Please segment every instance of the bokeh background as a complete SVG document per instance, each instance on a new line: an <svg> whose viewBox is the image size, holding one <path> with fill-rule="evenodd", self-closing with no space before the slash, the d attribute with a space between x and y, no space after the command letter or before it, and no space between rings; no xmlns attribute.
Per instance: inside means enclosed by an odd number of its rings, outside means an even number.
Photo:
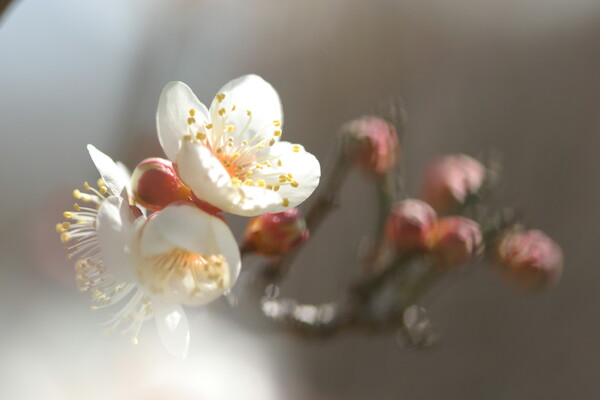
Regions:
<svg viewBox="0 0 600 400"><path fill-rule="evenodd" d="M24 0L14 1L0 19L0 222L0 398L7 399L311 399L599 399L600 270L598 266L600 173L600 2L593 0L311 0L299 1L261 0L197 1L169 0ZM344 122L372 110L375 104L391 95L402 95L410 118L403 150L408 191L416 195L422 167L432 155L460 152L483 157L493 151L503 155L504 171L498 201L525 209L530 226L543 229L563 245L567 261L563 280L556 289L536 297L513 292L485 267L446 278L423 302L443 336L439 345L423 350L402 348L393 335L376 336L350 335L330 341L306 342L245 323L253 317L234 318L223 303L188 312L192 330L191 358L184 362L170 358L159 345L152 324L147 324L136 348L120 337L102 337L98 325L107 315L88 312L87 296L76 291L70 262L66 260L53 226L71 204L71 189L97 177L84 147L89 142L132 167L144 157L162 154L156 138L154 115L159 92L170 79L186 81L206 104L229 79L252 72L261 75L278 89L286 112L285 134L288 140L300 142L320 159L325 172L334 150L336 129ZM368 180L357 173L344 184L342 205L314 237L279 290L306 302L334 300L356 273L356 251L372 232L376 211ZM232 227L239 237L245 220L231 218Z"/></svg>

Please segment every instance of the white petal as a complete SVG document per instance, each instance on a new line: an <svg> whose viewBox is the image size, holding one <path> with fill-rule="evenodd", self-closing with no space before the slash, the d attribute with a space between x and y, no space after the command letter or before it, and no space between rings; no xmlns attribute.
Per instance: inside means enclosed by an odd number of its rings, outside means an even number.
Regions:
<svg viewBox="0 0 600 400"><path fill-rule="evenodd" d="M229 175L219 160L205 146L184 140L178 160L178 168L180 177L184 183L189 186L198 198L215 206L224 211L243 216L253 216L261 214L282 202L281 196L272 191L257 187L241 186L234 186Z"/></svg>
<svg viewBox="0 0 600 400"><path fill-rule="evenodd" d="M293 178L299 184L296 188L291 185L281 185L278 194L283 198L288 199L289 203L286 208L280 203L269 208L266 212L273 213L280 212L297 206L309 197L314 191L319 183L321 174L319 161L311 154L305 151L301 145L294 144L282 141L272 146L269 155L282 162L282 166L278 166L276 162L270 161L274 167L262 170L263 173L288 175L288 173L292 174ZM255 170L253 179L262 179L261 170ZM296 152L292 151L295 147L298 151Z"/></svg>
<svg viewBox="0 0 600 400"><path fill-rule="evenodd" d="M125 184L125 188L128 196L133 198L133 193L131 187L131 172L127 167L126 165L119 161L117 161L116 164L120 172L120 173L121 178Z"/></svg>
<svg viewBox="0 0 600 400"><path fill-rule="evenodd" d="M186 315L181 305L153 295L151 299L154 314L160 339L167 350L172 355L182 359L186 359L189 348L190 336L188 323Z"/></svg>
<svg viewBox="0 0 600 400"><path fill-rule="evenodd" d="M193 109L196 113L194 117L199 124L203 124L208 121L208 111L204 105L200 102L189 87L185 84L181 82L169 82L164 88L160 96L156 118L159 141L166 155L171 161L176 162L182 138L184 135L188 134L188 118L190 118L189 110Z"/></svg>
<svg viewBox="0 0 600 400"><path fill-rule="evenodd" d="M128 177L124 176L122 171L112 159L92 145L88 143L87 148L93 162L98 170L110 193L116 196L121 196L124 188L125 188L129 181Z"/></svg>
<svg viewBox="0 0 600 400"><path fill-rule="evenodd" d="M239 199L229 207L229 212L237 215L250 217L272 212L282 206L283 200L281 193L270 190L261 187L241 185L238 189L241 193L238 198Z"/></svg>
<svg viewBox="0 0 600 400"><path fill-rule="evenodd" d="M246 75L230 81L217 93L226 95L220 102L217 96L213 101L210 108L211 121L217 130L223 128L222 118L218 111L222 109L227 110L226 119L226 124L233 124L236 128L234 137L236 145L245 140L249 141L257 135L271 137L274 131L282 128L274 126L274 121L279 121L278 125L283 124L283 113L279 96L273 87L258 75ZM248 115L247 111L251 111L251 119ZM273 138L278 141L278 136ZM235 111L230 111L235 107Z"/></svg>
<svg viewBox="0 0 600 400"><path fill-rule="evenodd" d="M160 213L161 212L155 214L140 228L141 230L139 236L140 239L139 244L139 255L145 258L166 253L176 248L174 244L166 240L162 235L157 223L153 222Z"/></svg>
<svg viewBox="0 0 600 400"><path fill-rule="evenodd" d="M103 262L108 271L112 274L119 280L125 282L136 282L134 274L133 264L127 248L130 238L134 217L127 202L121 197L111 196L102 203L98 211L97 222L97 235Z"/></svg>

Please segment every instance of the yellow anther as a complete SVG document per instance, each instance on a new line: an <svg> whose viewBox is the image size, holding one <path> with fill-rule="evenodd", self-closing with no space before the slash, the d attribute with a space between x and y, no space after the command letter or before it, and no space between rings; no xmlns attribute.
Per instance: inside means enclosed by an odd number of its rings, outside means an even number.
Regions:
<svg viewBox="0 0 600 400"><path fill-rule="evenodd" d="M240 157L241 156L239 152L237 152L232 155L232 159L234 159L234 160Z"/></svg>
<svg viewBox="0 0 600 400"><path fill-rule="evenodd" d="M295 180L292 180L291 182L291 186L293 187L297 187L299 186L299 182Z"/></svg>
<svg viewBox="0 0 600 400"><path fill-rule="evenodd" d="M218 110L219 115L222 116L226 113L226 110L223 108L222 108Z"/></svg>
<svg viewBox="0 0 600 400"><path fill-rule="evenodd" d="M65 229L69 229L71 226L72 225L68 222L64 222L63 221L62 226Z"/></svg>
<svg viewBox="0 0 600 400"><path fill-rule="evenodd" d="M280 160L278 160L277 165L281 167L282 165L282 161Z"/></svg>
<svg viewBox="0 0 600 400"><path fill-rule="evenodd" d="M194 117L196 112L196 110L192 108L192 110L191 108L188 112L191 117Z"/></svg>
<svg viewBox="0 0 600 400"><path fill-rule="evenodd" d="M237 107L235 106L237 105L232 105L231 111L235 111Z"/></svg>
<svg viewBox="0 0 600 400"><path fill-rule="evenodd" d="M255 167L257 169L263 169L263 166L259 165L261 164L256 164Z"/></svg>
<svg viewBox="0 0 600 400"><path fill-rule="evenodd" d="M274 120L273 123L273 125L277 127L281 126L281 121L279 120Z"/></svg>
<svg viewBox="0 0 600 400"><path fill-rule="evenodd" d="M280 181L284 182L288 180L288 176L286 175L280 175L279 178Z"/></svg>
<svg viewBox="0 0 600 400"><path fill-rule="evenodd" d="M273 188L273 186L271 185L267 185L266 188L270 190L274 189Z"/></svg>
<svg viewBox="0 0 600 400"><path fill-rule="evenodd" d="M213 124L211 123L207 124L205 126L206 129L211 129L213 128Z"/></svg>
<svg viewBox="0 0 600 400"><path fill-rule="evenodd" d="M239 165L238 164L237 169L241 171L242 169L243 171L243 166Z"/></svg>
<svg viewBox="0 0 600 400"><path fill-rule="evenodd" d="M292 151L297 153L298 152L300 151L300 146L296 145L294 145Z"/></svg>
<svg viewBox="0 0 600 400"><path fill-rule="evenodd" d="M266 184L265 180L259 179L256 183L258 187L265 187L266 185Z"/></svg>
<svg viewBox="0 0 600 400"><path fill-rule="evenodd" d="M83 185L86 190L90 190L91 188L88 182L86 180Z"/></svg>
<svg viewBox="0 0 600 400"><path fill-rule="evenodd" d="M192 141L192 136L188 134L187 134L183 136L183 139L187 141Z"/></svg>
<svg viewBox="0 0 600 400"><path fill-rule="evenodd" d="M267 167L272 167L271 163L269 161L266 161L262 163Z"/></svg>
<svg viewBox="0 0 600 400"><path fill-rule="evenodd" d="M287 198L283 198L283 200L282 204L284 207L288 207L289 205L289 200Z"/></svg>
<svg viewBox="0 0 600 400"><path fill-rule="evenodd" d="M242 182L239 178L235 177L234 177L232 178L231 179L231 183L236 186L238 186L242 184Z"/></svg>
<svg viewBox="0 0 600 400"><path fill-rule="evenodd" d="M191 117L190 116L187 120L188 125L191 125L196 122L195 118Z"/></svg>
<svg viewBox="0 0 600 400"><path fill-rule="evenodd" d="M271 139L269 143L270 146L273 146L275 143L275 139Z"/></svg>
<svg viewBox="0 0 600 400"><path fill-rule="evenodd" d="M265 146L263 145L258 145L257 148L260 149L264 149Z"/></svg>
<svg viewBox="0 0 600 400"><path fill-rule="evenodd" d="M275 185L273 188L274 191L278 191L280 187L279 185Z"/></svg>
<svg viewBox="0 0 600 400"><path fill-rule="evenodd" d="M292 179L293 177L294 176L290 173L287 174L288 179Z"/></svg>
<svg viewBox="0 0 600 400"><path fill-rule="evenodd" d="M196 135L197 140L205 140L206 138L206 134L202 132L198 132Z"/></svg>
<svg viewBox="0 0 600 400"><path fill-rule="evenodd" d="M282 132L281 130L275 130L273 134L273 135L277 137L281 136Z"/></svg>
<svg viewBox="0 0 600 400"><path fill-rule="evenodd" d="M247 176L245 177L249 177L253 175L253 172L251 171L247 171L245 175Z"/></svg>
<svg viewBox="0 0 600 400"><path fill-rule="evenodd" d="M252 111L251 110L247 110L247 112L246 110L247 116L252 116Z"/></svg>
<svg viewBox="0 0 600 400"><path fill-rule="evenodd" d="M101 178L97 180L97 186L99 187L106 186L106 185L102 178Z"/></svg>
<svg viewBox="0 0 600 400"><path fill-rule="evenodd" d="M107 187L105 186L101 186L99 190L100 194L106 194L108 191Z"/></svg>
<svg viewBox="0 0 600 400"><path fill-rule="evenodd" d="M67 211L66 210L63 214L64 217L67 218L72 219L74 217L72 213Z"/></svg>
<svg viewBox="0 0 600 400"><path fill-rule="evenodd" d="M61 234L60 237L61 242L65 243L69 241L71 239L70 235L66 232L65 232Z"/></svg>
<svg viewBox="0 0 600 400"><path fill-rule="evenodd" d="M254 186L254 181L251 179L246 179L244 182L245 185L248 186Z"/></svg>
<svg viewBox="0 0 600 400"><path fill-rule="evenodd" d="M216 97L219 103L221 103L224 99L227 96L223 93L220 93L216 95Z"/></svg>
<svg viewBox="0 0 600 400"><path fill-rule="evenodd" d="M247 146L248 142L246 141L244 141L240 144L243 146Z"/></svg>
<svg viewBox="0 0 600 400"><path fill-rule="evenodd" d="M226 127L226 131L229 132L233 132L236 128L236 126L231 124L228 124Z"/></svg>
<svg viewBox="0 0 600 400"><path fill-rule="evenodd" d="M57 233L63 233L64 231L63 224L61 223L57 223L55 227Z"/></svg>
<svg viewBox="0 0 600 400"><path fill-rule="evenodd" d="M218 154L222 153L223 150L221 146L220 149L219 147L216 151Z"/></svg>
<svg viewBox="0 0 600 400"><path fill-rule="evenodd" d="M80 211L80 206L76 203L74 203L73 207L75 211Z"/></svg>

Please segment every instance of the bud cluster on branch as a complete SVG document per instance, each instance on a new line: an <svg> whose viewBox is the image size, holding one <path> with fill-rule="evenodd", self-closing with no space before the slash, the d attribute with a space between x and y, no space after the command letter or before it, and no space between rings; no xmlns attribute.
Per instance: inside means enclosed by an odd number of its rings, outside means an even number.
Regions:
<svg viewBox="0 0 600 400"><path fill-rule="evenodd" d="M297 300L267 294L262 298L261 309L268 319L288 330L305 337L331 337L343 332L354 330L371 332L397 330L413 345L426 345L432 343L434 335L423 308L417 304L421 296L440 279L467 264L471 267L488 259L508 283L530 292L548 288L557 283L562 271L563 261L561 247L542 232L535 230L525 231L515 213L503 209L496 212L485 202L493 191L498 171L465 154L446 155L435 158L426 165L419 198L400 198L401 177L400 170L401 143L399 132L404 133L406 113L404 109L393 109L393 116L401 116L400 120L391 118L389 113L383 116L368 115L346 123L340 128L338 152L323 191L317 194L306 212L308 228L313 238L318 226L339 203L338 193L350 167L354 165L370 176L381 198L379 214L386 216L381 221L379 235L367 256L356 263L363 266L355 283L348 287L342 300L319 304L306 304ZM303 241L297 241L299 248L289 247L287 252L264 252L245 245L244 253L254 252L274 256L265 264L256 286L259 294L282 279L299 251ZM246 242L256 241L256 231L250 223ZM285 242L288 235L281 234L280 239Z"/></svg>

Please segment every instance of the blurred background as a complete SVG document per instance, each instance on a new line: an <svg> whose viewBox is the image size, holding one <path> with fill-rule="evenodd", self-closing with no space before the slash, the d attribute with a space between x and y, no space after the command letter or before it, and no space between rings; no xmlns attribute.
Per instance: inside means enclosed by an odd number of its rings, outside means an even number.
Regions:
<svg viewBox="0 0 600 400"><path fill-rule="evenodd" d="M1 193L0 228L0 398L11 399L267 399L591 399L600 397L597 339L600 335L598 250L600 149L600 2L593 0L307 0L303 1L65 0L15 0L0 18L0 181ZM521 295L505 285L485 267L446 278L423 302L443 336L436 346L423 350L402 348L393 335L348 335L329 341L309 342L251 326L225 312L224 302L188 312L193 337L188 361L171 359L159 344L152 323L145 325L137 348L118 336L105 337L98 326L107 315L88 311L87 295L76 292L71 261L67 261L53 226L72 202L71 189L98 177L84 147L89 142L132 168L144 157L162 155L155 132L155 109L161 89L168 80L184 80L206 104L224 83L246 73L259 73L278 90L284 106L286 140L301 143L320 160L325 173L335 147L335 134L341 123L371 111L376 104L390 95L402 95L410 118L403 150L408 191L416 196L424 164L435 155L460 152L482 157L494 150L503 155L504 171L498 201L527 210L529 226L543 229L563 246L567 262L561 284L540 296ZM312 239L279 291L307 302L335 300L357 272L356 250L374 230L376 211L367 179L356 173L343 186L343 204ZM239 238L246 220L229 219Z"/></svg>

